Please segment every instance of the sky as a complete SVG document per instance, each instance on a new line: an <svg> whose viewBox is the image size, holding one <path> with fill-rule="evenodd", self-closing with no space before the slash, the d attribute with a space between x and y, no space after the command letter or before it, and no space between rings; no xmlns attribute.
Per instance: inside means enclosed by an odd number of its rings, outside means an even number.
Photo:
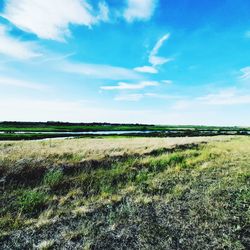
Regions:
<svg viewBox="0 0 250 250"><path fill-rule="evenodd" d="M0 0L0 121L49 121L94 122L145 123L155 124L228 125L250 126L250 0L244 0L118 0Z"/></svg>

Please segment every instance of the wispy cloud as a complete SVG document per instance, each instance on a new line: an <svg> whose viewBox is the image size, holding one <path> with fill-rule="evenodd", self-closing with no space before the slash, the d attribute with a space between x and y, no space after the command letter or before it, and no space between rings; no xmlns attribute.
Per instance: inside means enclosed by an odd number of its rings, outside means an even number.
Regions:
<svg viewBox="0 0 250 250"><path fill-rule="evenodd" d="M165 34L163 37L158 40L151 52L149 56L149 61L155 68L155 66L164 64L169 61L172 59L158 56L158 53L160 49L166 40L168 40L170 36L170 34Z"/></svg>
<svg viewBox="0 0 250 250"><path fill-rule="evenodd" d="M106 90L133 90L144 89L145 87L154 86L158 86L159 84L159 82L155 81L143 81L136 84L131 84L124 82L119 82L118 85L114 86L102 86L101 89Z"/></svg>
<svg viewBox="0 0 250 250"><path fill-rule="evenodd" d="M58 66L59 70L70 73L78 74L83 75L86 77L96 78L99 79L120 80L130 80L134 79L135 80L142 79L141 75L133 71L133 70L121 67L117 67L109 65L95 64L76 63L66 62L61 62Z"/></svg>
<svg viewBox="0 0 250 250"><path fill-rule="evenodd" d="M249 79L250 77L250 66L248 67L243 68L240 70L242 73L242 74L240 78L244 80Z"/></svg>
<svg viewBox="0 0 250 250"><path fill-rule="evenodd" d="M250 94L248 91L244 91L236 88L226 88L214 93L211 93L203 96L195 97L191 99L183 99L179 100L174 104L173 109L180 110L191 110L197 107L216 106L228 106L243 105L250 104Z"/></svg>
<svg viewBox="0 0 250 250"><path fill-rule="evenodd" d="M63 62L67 59L76 54L74 53L76 52L70 52L72 53L62 54L46 54L46 57L44 57L40 60L35 63L40 64L51 62Z"/></svg>
<svg viewBox="0 0 250 250"><path fill-rule="evenodd" d="M141 20L145 21L150 19L153 14L156 7L157 1L158 0L127 0L127 7L124 12L124 17L128 22L132 22L136 20Z"/></svg>
<svg viewBox="0 0 250 250"><path fill-rule="evenodd" d="M169 85L170 84L174 83L173 82L172 80L162 80L161 82Z"/></svg>
<svg viewBox="0 0 250 250"><path fill-rule="evenodd" d="M137 67L133 69L138 72L145 73L157 74L158 72L159 71L155 68L151 66L144 66L140 67Z"/></svg>
<svg viewBox="0 0 250 250"><path fill-rule="evenodd" d="M65 37L70 35L69 25L71 24L84 25L89 27L101 21L108 21L108 8L106 4L102 3L99 4L99 10L94 10L92 6L85 0L36 0L28 1L30 0L7 0L4 10L1 16L7 19L19 28L27 32L35 33L40 38L64 41Z"/></svg>
<svg viewBox="0 0 250 250"><path fill-rule="evenodd" d="M15 87L31 89L36 90L43 90L48 89L48 86L39 83L27 81L13 78L8 77L4 77L0 76L0 86L11 86Z"/></svg>
<svg viewBox="0 0 250 250"><path fill-rule="evenodd" d="M96 19L97 21L101 21L105 22L109 21L109 13L110 11L108 5L107 6L106 2L99 2L98 7L99 5L99 14L98 14Z"/></svg>
<svg viewBox="0 0 250 250"><path fill-rule="evenodd" d="M6 27L2 25L0 25L0 54L14 58L19 59L28 59L36 57L41 56L41 54L37 52L36 53L37 49L35 44L31 42L25 42L12 37L9 35Z"/></svg>
<svg viewBox="0 0 250 250"><path fill-rule="evenodd" d="M169 58L158 56L158 53L160 49L163 45L165 41L169 39L170 35L169 33L167 34L166 34L157 41L157 42L151 51L149 55L149 56L148 60L151 65L149 66L143 66L134 68L134 70L139 72L155 74L159 72L158 71L157 66L162 65L174 59L170 58Z"/></svg>
<svg viewBox="0 0 250 250"><path fill-rule="evenodd" d="M204 104L213 105L233 105L246 104L250 104L250 94L246 94L240 93L236 89L232 88L234 89L228 89L222 90L218 93L214 94L210 94L202 97L197 98L196 100Z"/></svg>
<svg viewBox="0 0 250 250"><path fill-rule="evenodd" d="M116 96L114 100L119 101L140 101L141 99L148 98L158 99L169 100L184 98L180 96L170 95L154 93L132 93L128 94L126 93L124 94L123 94Z"/></svg>
<svg viewBox="0 0 250 250"><path fill-rule="evenodd" d="M144 96L147 97L159 99L164 99L168 100L173 99L178 99L183 98L182 96L170 95L165 94L153 93L145 93Z"/></svg>
<svg viewBox="0 0 250 250"><path fill-rule="evenodd" d="M138 101L142 99L144 95L142 94L124 94L116 96L114 100L117 101Z"/></svg>

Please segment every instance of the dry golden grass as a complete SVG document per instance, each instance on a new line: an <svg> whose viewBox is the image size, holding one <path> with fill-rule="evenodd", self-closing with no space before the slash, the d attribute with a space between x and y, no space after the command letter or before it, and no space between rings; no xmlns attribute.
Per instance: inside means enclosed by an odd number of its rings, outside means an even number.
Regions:
<svg viewBox="0 0 250 250"><path fill-rule="evenodd" d="M222 141L230 139L232 137L219 136L214 137L189 137L167 138L115 138L93 139L72 139L62 140L40 141L28 141L6 142L0 142L0 162L3 165L7 165L20 160L28 160L35 159L39 161L42 160L52 160L55 162L76 162L93 159L97 160L109 156L118 156L140 154L150 153L151 151L163 148L171 148L177 145L182 145L205 142L218 141Z"/></svg>

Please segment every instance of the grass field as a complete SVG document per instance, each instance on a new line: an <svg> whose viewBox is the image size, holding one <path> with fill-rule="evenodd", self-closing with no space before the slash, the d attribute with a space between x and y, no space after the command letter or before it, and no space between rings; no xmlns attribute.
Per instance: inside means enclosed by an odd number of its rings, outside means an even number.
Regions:
<svg viewBox="0 0 250 250"><path fill-rule="evenodd" d="M43 141L0 142L0 249L6 249L171 249L250 249L250 243L250 138L241 136L213 137L171 138L122 138L78 139Z"/></svg>

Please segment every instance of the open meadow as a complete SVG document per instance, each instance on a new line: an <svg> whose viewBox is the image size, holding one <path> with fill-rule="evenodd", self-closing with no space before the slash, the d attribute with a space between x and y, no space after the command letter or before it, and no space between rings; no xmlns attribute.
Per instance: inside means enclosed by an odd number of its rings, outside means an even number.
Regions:
<svg viewBox="0 0 250 250"><path fill-rule="evenodd" d="M183 250L250 250L250 0L31 0L0 0L0 250Z"/></svg>
<svg viewBox="0 0 250 250"><path fill-rule="evenodd" d="M4 141L0 143L0 249L6 249L200 249L249 249L250 245L250 138L241 136L212 136L214 137L148 138L94 138L36 141Z"/></svg>

